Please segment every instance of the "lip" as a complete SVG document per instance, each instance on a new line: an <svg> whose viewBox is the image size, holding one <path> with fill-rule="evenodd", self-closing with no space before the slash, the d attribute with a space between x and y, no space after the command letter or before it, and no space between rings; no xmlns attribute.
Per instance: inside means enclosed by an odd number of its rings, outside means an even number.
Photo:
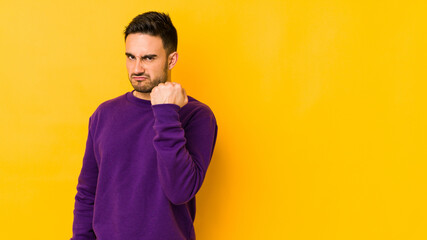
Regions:
<svg viewBox="0 0 427 240"><path fill-rule="evenodd" d="M132 77L132 78L137 81L143 81L148 79L145 77L139 76L136 76Z"/></svg>

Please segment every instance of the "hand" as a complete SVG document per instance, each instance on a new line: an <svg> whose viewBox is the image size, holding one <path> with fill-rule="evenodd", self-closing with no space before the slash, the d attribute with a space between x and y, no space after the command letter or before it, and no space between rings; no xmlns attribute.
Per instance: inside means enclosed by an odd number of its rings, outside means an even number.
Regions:
<svg viewBox="0 0 427 240"><path fill-rule="evenodd" d="M173 82L167 82L165 83L161 83L157 86L152 89L150 96L152 105L163 104L175 104L179 106L180 107L182 107L188 103L188 100L186 92L181 86L180 84Z"/></svg>

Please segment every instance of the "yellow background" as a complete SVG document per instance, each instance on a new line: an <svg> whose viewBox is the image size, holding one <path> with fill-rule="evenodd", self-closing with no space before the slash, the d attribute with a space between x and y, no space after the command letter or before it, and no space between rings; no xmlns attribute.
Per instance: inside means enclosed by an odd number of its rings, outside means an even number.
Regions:
<svg viewBox="0 0 427 240"><path fill-rule="evenodd" d="M87 133L88 118L100 103L131 90L125 67L123 29L135 15L150 10L169 12L179 34L179 60L171 78L182 84L190 95L208 104L216 115L219 127L217 147L203 187L197 196L198 208L195 225L198 239L325 239L427 239L426 145L427 9L426 1L296 1L229 1L60 1L0 0L0 137L0 239L70 239L75 190L81 165Z"/></svg>

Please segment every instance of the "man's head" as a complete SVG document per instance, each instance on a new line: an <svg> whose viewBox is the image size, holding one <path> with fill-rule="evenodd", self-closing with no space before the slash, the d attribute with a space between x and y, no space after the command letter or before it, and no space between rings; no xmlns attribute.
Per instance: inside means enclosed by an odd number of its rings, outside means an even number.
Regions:
<svg viewBox="0 0 427 240"><path fill-rule="evenodd" d="M159 36L162 40L164 49L165 49L168 55L173 52L177 51L177 32L170 18L167 14L156 12L147 12L140 15L136 16L126 28L125 31L125 41L129 34L139 33L143 34L147 34L153 36Z"/></svg>
<svg viewBox="0 0 427 240"><path fill-rule="evenodd" d="M148 12L135 17L125 30L126 55L127 57L126 64L130 82L136 91L146 96L155 87L159 84L170 80L170 71L176 63L178 56L176 51L177 47L177 35L176 30L171 21L168 15L162 13L152 12Z"/></svg>

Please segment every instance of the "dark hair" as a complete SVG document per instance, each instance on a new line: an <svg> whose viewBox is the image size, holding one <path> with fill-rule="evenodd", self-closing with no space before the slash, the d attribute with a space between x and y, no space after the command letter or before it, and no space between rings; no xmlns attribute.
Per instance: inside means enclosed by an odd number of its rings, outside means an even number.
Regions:
<svg viewBox="0 0 427 240"><path fill-rule="evenodd" d="M164 48L168 54L177 50L177 32L168 14L150 11L139 15L134 18L129 24L126 28L124 33L125 35L125 41L129 34L138 33L148 34L152 36L159 36L162 40Z"/></svg>

